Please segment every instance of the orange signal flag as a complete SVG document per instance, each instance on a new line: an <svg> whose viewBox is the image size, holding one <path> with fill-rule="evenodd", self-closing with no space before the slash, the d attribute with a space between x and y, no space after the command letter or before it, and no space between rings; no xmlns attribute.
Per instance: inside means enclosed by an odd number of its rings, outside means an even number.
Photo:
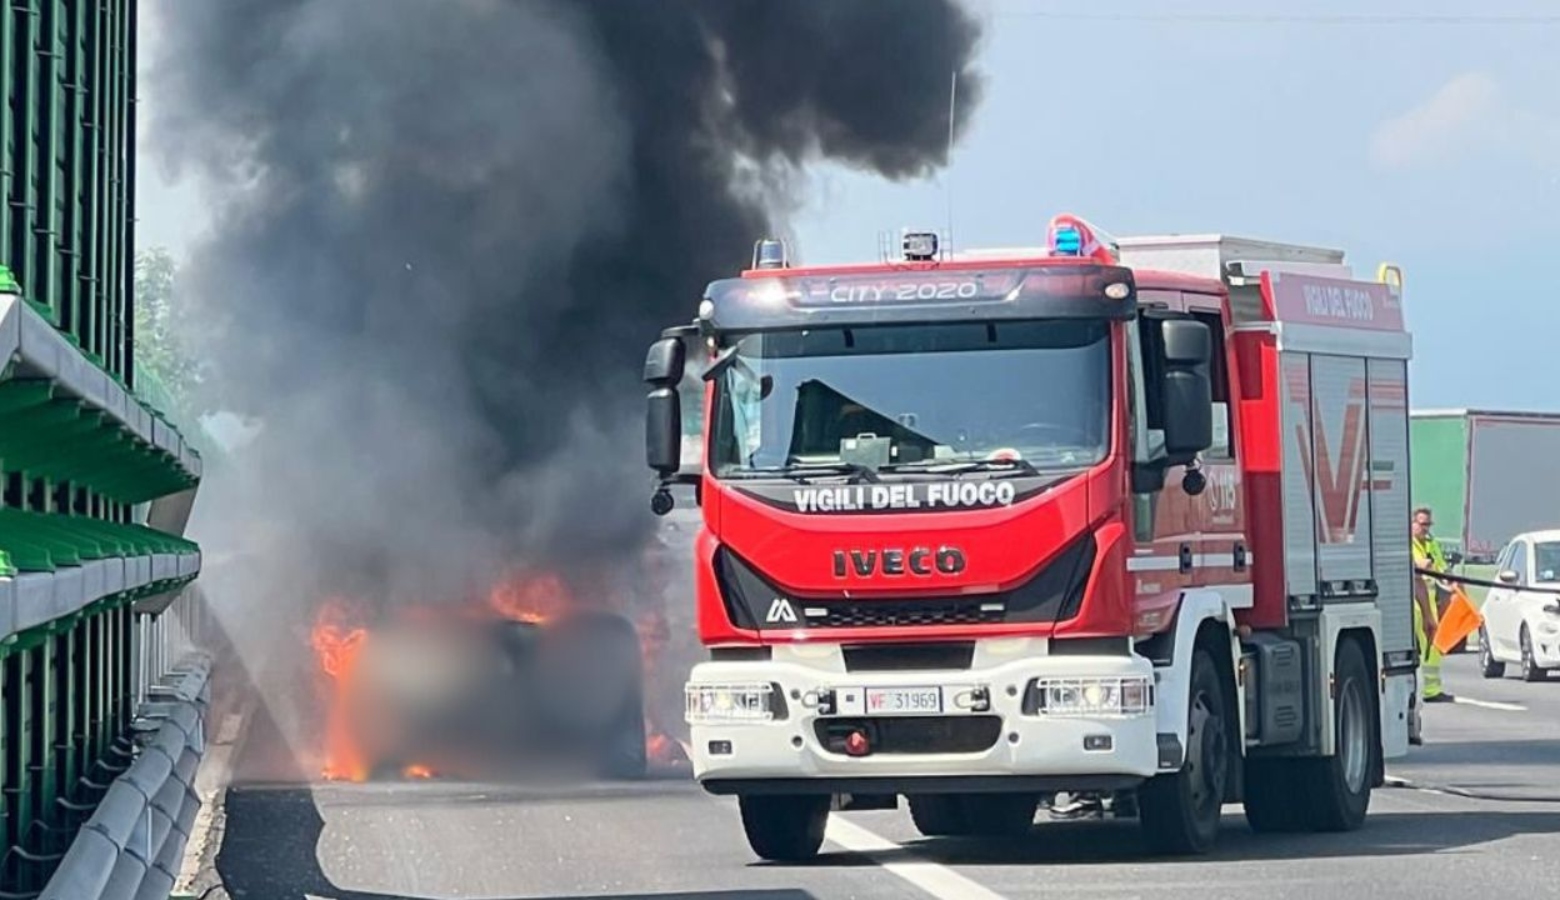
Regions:
<svg viewBox="0 0 1560 900"><path fill-rule="evenodd" d="M1433 641L1435 648L1443 654L1449 654L1454 647L1474 632L1483 623L1483 617L1470 601L1460 586L1454 586L1453 596L1439 622Z"/></svg>

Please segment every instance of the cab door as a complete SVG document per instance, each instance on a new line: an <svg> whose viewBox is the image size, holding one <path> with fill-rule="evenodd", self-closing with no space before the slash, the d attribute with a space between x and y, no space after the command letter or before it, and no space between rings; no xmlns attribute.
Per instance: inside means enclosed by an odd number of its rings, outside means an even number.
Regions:
<svg viewBox="0 0 1560 900"><path fill-rule="evenodd" d="M1235 405L1232 401L1231 359L1220 295L1186 295L1187 312L1208 328L1213 339L1211 366L1213 443L1200 459L1207 486L1201 496L1190 499L1186 522L1196 561L1193 577L1195 585L1218 588L1233 609L1250 607L1253 601L1242 479L1237 460Z"/></svg>
<svg viewBox="0 0 1560 900"><path fill-rule="evenodd" d="M1181 591L1191 583L1195 559L1188 528L1189 500L1181 486L1180 469L1168 470L1162 484L1131 484L1133 553L1128 562L1131 588L1141 610L1171 610ZM1163 433L1157 394L1147 387L1158 383L1160 374L1155 368L1157 330L1147 318L1155 312L1179 312L1183 306L1180 292L1141 290L1138 297L1142 313L1126 327L1127 349L1129 432L1133 462L1149 463L1163 453Z"/></svg>

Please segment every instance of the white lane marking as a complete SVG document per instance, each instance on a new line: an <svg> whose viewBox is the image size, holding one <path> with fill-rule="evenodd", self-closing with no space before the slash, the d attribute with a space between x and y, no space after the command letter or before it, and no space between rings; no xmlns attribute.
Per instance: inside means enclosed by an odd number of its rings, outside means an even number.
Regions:
<svg viewBox="0 0 1560 900"><path fill-rule="evenodd" d="M1480 700L1458 695L1453 698L1454 703L1474 706L1491 709L1507 711L1527 711L1527 707L1518 704L1493 701Z"/></svg>
<svg viewBox="0 0 1560 900"><path fill-rule="evenodd" d="M942 865L924 861L879 861L878 865L938 900L1005 900L1004 897ZM903 847L843 818L837 814L830 817L825 836L827 840L849 851L869 856L876 853L906 852Z"/></svg>

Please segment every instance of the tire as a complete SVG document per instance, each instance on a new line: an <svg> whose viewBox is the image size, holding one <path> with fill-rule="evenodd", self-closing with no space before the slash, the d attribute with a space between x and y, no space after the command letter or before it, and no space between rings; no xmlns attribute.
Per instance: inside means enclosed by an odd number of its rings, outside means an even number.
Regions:
<svg viewBox="0 0 1560 900"><path fill-rule="evenodd" d="M1521 652L1520 674L1523 681L1528 682L1539 682L1547 679L1547 670L1538 667L1533 655L1530 634L1525 623L1521 627L1519 637Z"/></svg>
<svg viewBox="0 0 1560 900"><path fill-rule="evenodd" d="M1232 774L1228 687L1209 651L1199 646L1192 654L1186 759L1179 771L1151 778L1139 791L1140 823L1149 846L1156 852L1178 854L1199 854L1208 852L1216 844L1224 801Z"/></svg>
<svg viewBox="0 0 1560 900"><path fill-rule="evenodd" d="M367 766L367 781L379 783L404 781L403 775L405 771L405 765L393 759L383 759L374 761Z"/></svg>
<svg viewBox="0 0 1560 900"><path fill-rule="evenodd" d="M1333 701L1336 742L1333 755L1303 761L1312 774L1304 782L1304 794L1308 800L1312 830L1324 832L1353 831L1363 824L1369 807L1380 738L1376 683L1359 642L1346 638L1340 644L1335 662L1336 694Z"/></svg>
<svg viewBox="0 0 1560 900"><path fill-rule="evenodd" d="M1025 835L1032 829L1038 804L1038 797L1027 794L978 794L961 797L968 834L984 837L1013 837Z"/></svg>
<svg viewBox="0 0 1560 900"><path fill-rule="evenodd" d="M910 795L908 802L913 823L921 834L926 837L964 836L970 834L966 810L959 795L950 794Z"/></svg>
<svg viewBox="0 0 1560 900"><path fill-rule="evenodd" d="M604 737L604 743L598 756L596 769L598 777L605 780L641 780L647 775L648 768L646 727L640 704L636 699L626 704L617 726Z"/></svg>
<svg viewBox="0 0 1560 900"><path fill-rule="evenodd" d="M1301 769L1300 760L1248 758L1245 765L1243 812L1250 828L1256 833L1292 833L1304 830L1310 825L1301 780L1305 774Z"/></svg>
<svg viewBox="0 0 1560 900"><path fill-rule="evenodd" d="M1482 624L1479 629L1480 657L1480 667L1482 676L1487 679L1498 679L1505 676L1505 663L1499 661L1494 657L1489 637L1485 628Z"/></svg>
<svg viewBox="0 0 1560 900"><path fill-rule="evenodd" d="M576 748L581 756L588 759L600 742L624 729L625 707L633 706L635 716L643 718L643 675L642 650L631 622L613 614L582 612L549 625L534 640L527 659L520 658L518 665L522 680L520 688L536 698L537 728Z"/></svg>
<svg viewBox="0 0 1560 900"><path fill-rule="evenodd" d="M826 795L745 795L739 797L739 807L745 833L751 850L763 860L777 862L800 862L815 857L822 845L830 809L830 797Z"/></svg>

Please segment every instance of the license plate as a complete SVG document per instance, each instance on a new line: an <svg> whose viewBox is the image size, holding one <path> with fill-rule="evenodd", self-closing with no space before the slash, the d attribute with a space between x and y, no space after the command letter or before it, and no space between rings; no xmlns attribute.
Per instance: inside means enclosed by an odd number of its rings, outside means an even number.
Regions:
<svg viewBox="0 0 1560 900"><path fill-rule="evenodd" d="M867 688L865 692L866 712L870 715L884 715L938 713L942 712L942 690L938 687L919 687L915 688Z"/></svg>

